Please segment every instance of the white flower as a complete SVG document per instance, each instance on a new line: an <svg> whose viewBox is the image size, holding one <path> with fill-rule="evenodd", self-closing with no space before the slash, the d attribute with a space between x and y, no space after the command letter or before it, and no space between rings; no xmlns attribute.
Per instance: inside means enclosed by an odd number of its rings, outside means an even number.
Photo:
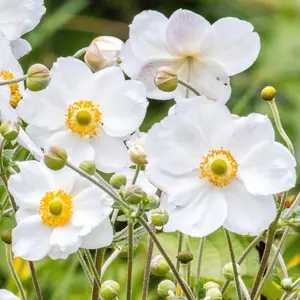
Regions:
<svg viewBox="0 0 300 300"><path fill-rule="evenodd" d="M115 172L124 168L128 163L128 156L127 149L124 143L126 136L137 130L144 119L148 103L146 99L144 85L136 81L126 81L121 69L117 67L110 67L93 74L87 66L79 60L70 57L58 59L51 72L52 79L50 85L44 90L40 92L31 92L27 90L17 109L20 115L28 124L27 133L38 145L45 148L49 146L56 145L63 147L68 153L70 160L77 164L85 160L91 160L95 161L97 168L104 172Z"/></svg>
<svg viewBox="0 0 300 300"><path fill-rule="evenodd" d="M130 26L130 37L121 51L121 68L132 78L140 80L146 85L148 97L156 99L170 99L176 96L194 96L180 85L175 92L167 93L161 91L154 85L154 79L157 69L162 66L168 66L177 71L179 78L187 81L203 95L209 98L226 102L230 95L231 91L229 77L243 71L251 66L258 56L260 48L260 40L258 34L253 31L253 27L250 23L234 18L222 18L212 25L201 16L190 11L180 9L173 13L169 20L161 13L154 11L145 11L136 16Z"/></svg>
<svg viewBox="0 0 300 300"><path fill-rule="evenodd" d="M17 59L23 56L28 53L31 49L30 44L25 40L20 37L29 32L35 28L38 24L42 16L46 10L44 6L44 0L11 0L7 1L3 0L0 3L0 31L3 36L10 41L11 47L14 54Z"/></svg>
<svg viewBox="0 0 300 300"><path fill-rule="evenodd" d="M276 206L272 195L292 188L295 184L296 177L295 168L296 162L291 153L283 146L275 141L274 131L270 121L267 117L259 114L254 114L234 120L225 105L208 100L203 97L194 97L176 105L176 115L167 117L149 131L145 146L148 157L148 163L146 171L150 182L168 194L168 202L175 207L172 211L172 216L176 221L177 229L192 236L202 237L210 234L222 225L229 230L237 233L255 235L266 229L274 218L276 213Z"/></svg>
<svg viewBox="0 0 300 300"><path fill-rule="evenodd" d="M20 298L14 295L14 294L7 290L1 289L0 290L0 299L3 300L19 300Z"/></svg>
<svg viewBox="0 0 300 300"><path fill-rule="evenodd" d="M9 191L13 196L19 208L16 215L17 222L17 226L12 233L12 248L15 256L28 260L39 260L49 255L52 259L65 258L70 254L75 252L80 248L94 249L110 245L113 238L113 232L109 217L112 210L112 201L108 195L74 172L68 169L64 169L60 171L51 171L41 163L35 161L19 162L20 173L11 176L8 182Z"/></svg>

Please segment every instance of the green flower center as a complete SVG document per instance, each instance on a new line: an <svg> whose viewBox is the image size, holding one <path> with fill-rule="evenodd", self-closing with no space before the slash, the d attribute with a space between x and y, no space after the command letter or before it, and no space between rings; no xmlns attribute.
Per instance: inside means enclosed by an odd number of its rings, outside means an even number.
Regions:
<svg viewBox="0 0 300 300"><path fill-rule="evenodd" d="M49 210L51 214L55 216L59 216L61 213L63 209L63 205L62 201L58 200L54 200L50 202L49 206Z"/></svg>
<svg viewBox="0 0 300 300"><path fill-rule="evenodd" d="M91 121L91 116L89 112L88 111L82 110L83 111L79 111L76 116L76 119L79 124L83 126L88 125Z"/></svg>
<svg viewBox="0 0 300 300"><path fill-rule="evenodd" d="M211 165L211 169L212 173L218 176L222 176L222 175L226 174L227 168L228 168L227 165L226 161L222 159L216 159Z"/></svg>

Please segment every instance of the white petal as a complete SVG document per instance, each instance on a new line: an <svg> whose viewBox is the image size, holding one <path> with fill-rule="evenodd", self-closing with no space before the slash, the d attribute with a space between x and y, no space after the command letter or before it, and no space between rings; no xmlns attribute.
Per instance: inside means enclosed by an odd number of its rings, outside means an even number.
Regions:
<svg viewBox="0 0 300 300"><path fill-rule="evenodd" d="M246 190L243 184L238 180L231 182L227 187L222 188L222 192L226 199L227 203L227 217L224 223L225 228L236 233L244 235L257 235L267 228L274 219L276 215L276 206L272 195L267 196L257 195L253 195Z"/></svg>
<svg viewBox="0 0 300 300"><path fill-rule="evenodd" d="M83 237L82 238L82 246L80 247L87 249L95 249L102 248L108 246L112 243L114 235L113 234L113 229L109 218L106 218L100 225L96 227L87 235Z"/></svg>
<svg viewBox="0 0 300 300"><path fill-rule="evenodd" d="M29 136L32 140L32 141L42 148L44 148L46 145L48 140L53 136L56 131L52 131L44 128L33 125L28 125L26 129L26 131Z"/></svg>
<svg viewBox="0 0 300 300"><path fill-rule="evenodd" d="M190 11L180 9L175 12L171 15L166 31L166 35L168 46L168 50L174 55L192 56L199 55L200 48L202 39L205 34L206 30L210 28L210 23L201 16Z"/></svg>
<svg viewBox="0 0 300 300"><path fill-rule="evenodd" d="M163 231L166 232L173 232L178 230L176 216L174 219L173 212L176 208L176 205L172 205L168 200L168 194L164 193L163 193L160 198L160 207L161 209L165 209L168 213L169 217L168 223L167 224L163 226Z"/></svg>
<svg viewBox="0 0 300 300"><path fill-rule="evenodd" d="M260 39L257 33L253 31L253 27L251 23L230 17L221 19L212 25L212 30L214 31L215 39L215 44L213 49L209 56L209 58L214 60L221 64L225 69L228 75L231 76L244 71L252 65L258 56L260 49Z"/></svg>
<svg viewBox="0 0 300 300"><path fill-rule="evenodd" d="M12 234L12 249L15 257L20 257L26 260L34 261L42 259L47 256L50 250L50 236L54 228L42 224L41 219L39 215L35 215L25 219L17 225L17 227L13 229Z"/></svg>
<svg viewBox="0 0 300 300"><path fill-rule="evenodd" d="M56 187L55 188L56 190L63 189L64 191L72 196L75 194L72 194L72 193L77 183L81 178L80 175L75 172L69 168L66 167L60 170L56 171L49 170L54 178Z"/></svg>
<svg viewBox="0 0 300 300"><path fill-rule="evenodd" d="M248 191L254 194L259 194L263 195L274 194L288 190L295 186L296 178L296 174L295 170L296 162L294 158L287 148L280 144L275 142L265 142L259 144L251 150L243 160L239 162L238 176L243 182Z"/></svg>
<svg viewBox="0 0 300 300"><path fill-rule="evenodd" d="M0 290L0 299L5 300L20 300L20 298L14 295L14 294L7 290L1 289Z"/></svg>
<svg viewBox="0 0 300 300"><path fill-rule="evenodd" d="M12 52L16 58L17 59L21 58L22 57L28 53L32 50L31 46L28 42L27 40L20 38L19 39L13 40L12 40L10 44L12 49Z"/></svg>

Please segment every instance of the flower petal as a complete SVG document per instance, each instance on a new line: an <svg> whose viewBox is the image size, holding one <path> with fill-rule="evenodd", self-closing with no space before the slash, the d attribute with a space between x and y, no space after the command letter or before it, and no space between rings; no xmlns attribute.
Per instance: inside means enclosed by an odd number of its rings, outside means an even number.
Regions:
<svg viewBox="0 0 300 300"><path fill-rule="evenodd" d="M28 53L32 50L31 46L28 42L27 40L20 38L19 39L13 40L10 43L12 50L12 52L16 59L18 59L22 57Z"/></svg>
<svg viewBox="0 0 300 300"><path fill-rule="evenodd" d="M33 125L28 125L26 129L26 131L29 136L32 140L32 141L42 148L44 148L47 142L56 131L52 131L44 128Z"/></svg>
<svg viewBox="0 0 300 300"><path fill-rule="evenodd" d="M20 298L14 295L14 294L7 290L1 289L0 290L0 299L5 300L20 300Z"/></svg>

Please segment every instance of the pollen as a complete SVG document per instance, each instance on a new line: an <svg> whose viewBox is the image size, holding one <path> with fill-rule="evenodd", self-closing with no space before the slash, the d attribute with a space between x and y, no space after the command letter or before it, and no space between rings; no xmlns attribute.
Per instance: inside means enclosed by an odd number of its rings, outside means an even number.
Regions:
<svg viewBox="0 0 300 300"><path fill-rule="evenodd" d="M88 137L90 139L96 136L99 132L98 125L101 124L102 114L99 109L99 105L94 105L92 101L84 100L77 101L68 107L68 111L66 115L66 119L65 123L70 130L82 136Z"/></svg>
<svg viewBox="0 0 300 300"><path fill-rule="evenodd" d="M203 160L200 165L201 174L199 177L203 179L207 178L210 182L219 187L227 186L236 176L238 169L238 164L232 155L230 151L222 148L220 149L214 149L209 151L207 155L203 157Z"/></svg>
<svg viewBox="0 0 300 300"><path fill-rule="evenodd" d="M42 223L52 227L62 227L68 224L72 215L72 197L67 193L61 189L57 191L51 191L47 192L41 200L40 203L39 213L42 219Z"/></svg>
<svg viewBox="0 0 300 300"><path fill-rule="evenodd" d="M18 83L11 83L13 84L9 84L9 86L11 94L10 104L14 107L16 107L21 99L22 97L20 90L20 87ZM3 79L4 80L11 80L15 78L14 74L8 71L0 71L0 75Z"/></svg>

